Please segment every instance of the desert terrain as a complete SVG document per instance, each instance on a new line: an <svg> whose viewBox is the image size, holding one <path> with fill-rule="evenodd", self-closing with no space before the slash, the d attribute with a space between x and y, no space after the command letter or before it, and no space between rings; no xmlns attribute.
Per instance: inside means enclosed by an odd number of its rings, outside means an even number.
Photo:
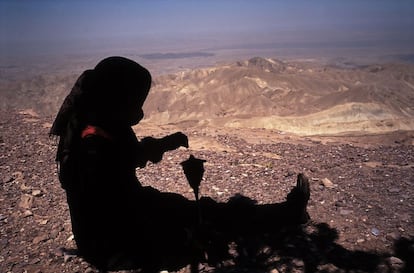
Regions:
<svg viewBox="0 0 414 273"><path fill-rule="evenodd" d="M216 265L200 264L199 272L413 272L414 238L414 65L409 63L360 64L344 62L321 63L310 60L284 60L256 57L211 66L181 69L170 73L155 73L151 92L144 106L146 117L135 129L137 137L152 136L159 137L178 131L184 132L189 138L190 149L181 149L165 154L163 161L137 170L137 175L142 184L164 191L179 193L190 199L194 198L179 164L191 154L207 160L200 194L225 203L237 193L263 204L283 202L295 184L296 174L303 173L310 178L311 198L308 208L310 223L276 234L266 234L259 238L242 238L259 246L253 250L247 248ZM75 248L65 194L59 183L54 159L57 141L47 135L58 108L79 74L80 68L88 68L86 62L75 68L45 72L35 69L26 75L16 67L2 67L0 77L1 98L0 103L0 272L98 272L82 259L61 250ZM167 272L189 272L189 266L177 270L165 268Z"/></svg>

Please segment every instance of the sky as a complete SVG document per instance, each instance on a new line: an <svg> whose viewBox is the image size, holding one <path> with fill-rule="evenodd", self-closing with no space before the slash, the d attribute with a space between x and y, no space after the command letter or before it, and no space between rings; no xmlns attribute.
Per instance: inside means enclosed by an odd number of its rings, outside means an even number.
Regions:
<svg viewBox="0 0 414 273"><path fill-rule="evenodd" d="M350 46L357 44L368 46L394 44L414 48L414 0L293 0L289 1L267 0L212 0L208 1L196 0L143 0L139 1L77 0L0 0L0 55L51 53L90 51L108 48L133 47L145 53L228 48L287 46Z"/></svg>

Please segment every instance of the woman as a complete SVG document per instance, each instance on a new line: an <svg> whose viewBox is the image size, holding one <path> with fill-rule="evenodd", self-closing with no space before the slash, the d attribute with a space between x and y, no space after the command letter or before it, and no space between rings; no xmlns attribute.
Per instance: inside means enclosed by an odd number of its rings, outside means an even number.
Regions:
<svg viewBox="0 0 414 273"><path fill-rule="evenodd" d="M94 69L85 71L79 78L69 95L65 99L52 126L50 133L60 137L56 159L59 164L59 178L66 193L71 216L72 229L79 253L99 267L108 267L111 259L135 252L142 241L138 241L138 234L143 230L142 217L145 213L141 209L149 195L149 189L143 196L141 186L135 175L135 168L145 166L148 161L157 162L161 160L164 152L183 146L188 147L187 137L180 132L158 140L147 136L139 143L131 127L139 123L143 116L142 106L148 94L151 83L151 75L146 69L133 61L122 57L110 57L100 61Z"/></svg>

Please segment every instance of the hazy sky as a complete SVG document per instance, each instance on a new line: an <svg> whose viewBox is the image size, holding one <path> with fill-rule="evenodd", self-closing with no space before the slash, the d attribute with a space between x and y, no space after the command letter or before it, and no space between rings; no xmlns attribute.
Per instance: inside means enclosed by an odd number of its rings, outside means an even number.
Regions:
<svg viewBox="0 0 414 273"><path fill-rule="evenodd" d="M184 51L191 47L196 50L204 50L209 48L238 46L281 43L289 46L293 43L302 42L318 44L335 43L398 43L414 46L414 0L304 0L300 1L252 0L169 1L153 0L144 1L40 0L0 0L0 55L9 55L15 52L24 53L48 51L55 52L63 51L74 52L87 49L91 50L103 47L134 47L145 52L157 52L161 50Z"/></svg>

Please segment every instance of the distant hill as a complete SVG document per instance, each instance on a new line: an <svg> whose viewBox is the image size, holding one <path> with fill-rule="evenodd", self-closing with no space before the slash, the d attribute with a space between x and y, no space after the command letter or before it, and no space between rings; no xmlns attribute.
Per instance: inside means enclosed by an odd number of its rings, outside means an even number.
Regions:
<svg viewBox="0 0 414 273"><path fill-rule="evenodd" d="M402 64L392 64L361 66L351 64L341 65L336 63L323 65L315 62L290 62L256 57L248 60L212 67L188 70L154 77L152 90L144 106L145 118L144 122L150 122L157 125L172 124L183 127L194 126L247 127L273 129L306 135L313 134L336 134L350 132L375 133L402 130L414 130L414 65ZM69 92L77 77L72 71L67 73L38 75L29 79L6 77L0 77L0 109L32 109L39 113L53 117L67 93Z"/></svg>
<svg viewBox="0 0 414 273"><path fill-rule="evenodd" d="M23 109L31 109L41 115L54 116L59 108L65 97L71 89L75 82L78 76L72 73L70 73L63 75L58 75L51 73L42 73L39 71L37 75L28 76L22 72L10 74L2 73L0 68L0 110Z"/></svg>
<svg viewBox="0 0 414 273"><path fill-rule="evenodd" d="M155 79L151 93L145 105L146 121L159 124L206 125L237 127L248 127L271 128L303 134L334 134L346 132L382 132L400 130L414 130L414 66L399 64L376 65L361 67L340 67L332 65L321 65L313 63L289 63L276 60L256 57L247 61L215 67L199 69L161 76Z"/></svg>

